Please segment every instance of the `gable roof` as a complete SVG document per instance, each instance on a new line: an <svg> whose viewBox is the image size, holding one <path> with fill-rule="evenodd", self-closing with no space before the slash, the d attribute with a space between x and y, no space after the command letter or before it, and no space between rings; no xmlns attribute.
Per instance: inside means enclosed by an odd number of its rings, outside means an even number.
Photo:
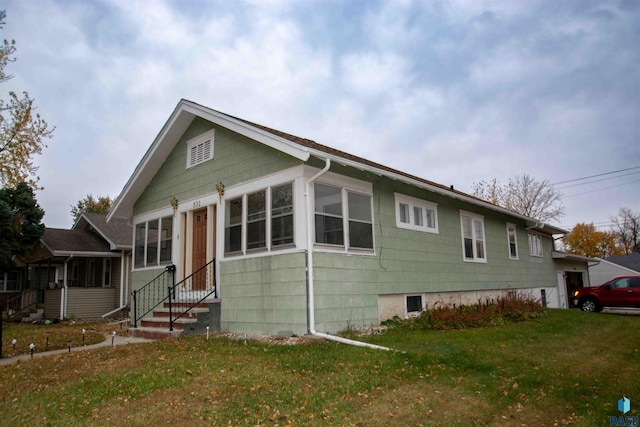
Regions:
<svg viewBox="0 0 640 427"><path fill-rule="evenodd" d="M640 273L640 253L635 252L625 256L611 256L605 259L605 261L621 266L634 271Z"/></svg>
<svg viewBox="0 0 640 427"><path fill-rule="evenodd" d="M51 228L46 228L41 240L46 247L55 255L76 253L83 252L109 252L110 250L108 243L95 234L87 231L74 229L70 230Z"/></svg>
<svg viewBox="0 0 640 427"><path fill-rule="evenodd" d="M107 222L106 215L103 214L86 212L81 214L73 228L76 229L84 227L89 227L97 232L103 238L108 242L111 250L115 250L132 249L132 243L131 245L133 229L126 219L122 218L115 218L111 221Z"/></svg>
<svg viewBox="0 0 640 427"><path fill-rule="evenodd" d="M181 99L172 114L145 154L113 205L107 217L109 222L116 218L128 218L132 216L134 203L155 175L191 122L197 116L224 127L306 162L312 156L322 160L328 159L337 164L367 171L380 176L384 176L495 211L525 220L528 227L535 228L547 234L568 234L566 230L546 224L454 189L389 167L304 138L299 137L220 112L187 100Z"/></svg>

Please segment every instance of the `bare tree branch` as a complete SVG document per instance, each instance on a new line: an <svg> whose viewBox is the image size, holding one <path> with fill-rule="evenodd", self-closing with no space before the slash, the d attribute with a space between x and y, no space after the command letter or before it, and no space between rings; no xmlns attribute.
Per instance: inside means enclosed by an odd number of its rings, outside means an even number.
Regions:
<svg viewBox="0 0 640 427"><path fill-rule="evenodd" d="M498 205L543 222L558 221L564 214L564 208L562 204L561 196L548 181L537 181L526 173L510 179L507 185L502 185L495 179L488 182L481 181L472 185L473 195L494 204Z"/></svg>

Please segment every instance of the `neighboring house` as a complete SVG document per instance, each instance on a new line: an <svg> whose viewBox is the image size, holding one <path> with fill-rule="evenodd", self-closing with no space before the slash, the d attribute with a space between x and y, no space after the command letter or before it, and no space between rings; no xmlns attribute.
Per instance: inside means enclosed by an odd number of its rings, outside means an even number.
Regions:
<svg viewBox="0 0 640 427"><path fill-rule="evenodd" d="M105 215L93 213L83 213L78 219L71 230L50 228L46 228L40 241L26 258L29 282L28 291L38 290L44 293L44 317L50 319L77 318L95 318L116 313L127 305L129 290L132 227L124 220L113 220L107 223Z"/></svg>
<svg viewBox="0 0 640 427"><path fill-rule="evenodd" d="M8 302L20 295L23 288L24 278L23 269L18 267L12 267L10 268L0 269L0 312L6 309Z"/></svg>
<svg viewBox="0 0 640 427"><path fill-rule="evenodd" d="M624 256L613 256L603 259L596 259L600 263L593 265L589 265L589 275L592 285L596 286L604 283L616 276L635 274L640 274L640 253L634 253Z"/></svg>
<svg viewBox="0 0 640 427"><path fill-rule="evenodd" d="M124 219L134 224L133 291L160 276L167 266L175 265L175 280L180 281L207 265L215 266L206 279L188 284L185 292L212 293L221 306L220 318L222 330L287 335L319 331L333 333L349 327L366 327L396 315L406 317L436 303L464 304L495 299L506 291L525 292L553 307L566 307L568 299L565 276L569 270L587 273L585 258L555 252L553 235L567 232L476 198L468 194L311 141L240 119L182 99L132 174L107 217L109 221Z"/></svg>

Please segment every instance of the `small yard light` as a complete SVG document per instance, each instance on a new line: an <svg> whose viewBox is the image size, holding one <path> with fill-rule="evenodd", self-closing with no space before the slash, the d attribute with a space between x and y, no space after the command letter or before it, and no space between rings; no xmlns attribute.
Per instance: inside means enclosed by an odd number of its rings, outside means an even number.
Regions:
<svg viewBox="0 0 640 427"><path fill-rule="evenodd" d="M45 346L47 350L48 348L49 340L50 332L46 332L46 341Z"/></svg>
<svg viewBox="0 0 640 427"><path fill-rule="evenodd" d="M208 342L209 336L209 326L207 326L206 329L206 339Z"/></svg>
<svg viewBox="0 0 640 427"><path fill-rule="evenodd" d="M82 331L82 341L84 345L85 339L86 329L83 328Z"/></svg>
<svg viewBox="0 0 640 427"><path fill-rule="evenodd" d="M15 347L17 343L17 340L15 338L12 341L12 345L14 351L15 349Z"/></svg>
<svg viewBox="0 0 640 427"><path fill-rule="evenodd" d="M31 359L33 359L33 355L35 347L35 344L33 343L31 343L29 347L30 349L30 353Z"/></svg>
<svg viewBox="0 0 640 427"><path fill-rule="evenodd" d="M71 350L71 340L68 340L67 342L68 348L68 352L72 351Z"/></svg>
<svg viewBox="0 0 640 427"><path fill-rule="evenodd" d="M114 342L116 334L116 331L112 331L112 346L114 346Z"/></svg>

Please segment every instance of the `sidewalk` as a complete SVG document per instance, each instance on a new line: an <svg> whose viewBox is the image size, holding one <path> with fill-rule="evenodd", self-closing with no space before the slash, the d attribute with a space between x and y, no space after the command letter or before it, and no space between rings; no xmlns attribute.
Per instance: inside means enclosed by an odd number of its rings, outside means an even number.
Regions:
<svg viewBox="0 0 640 427"><path fill-rule="evenodd" d="M113 346L121 345L153 342L153 340L142 338L123 336L116 335L113 340ZM71 352L83 351L103 347L108 347L112 345L112 334L105 334L105 341L91 345L71 347ZM18 361L28 361L32 358L30 354L25 354L7 358L0 358L0 366L4 366L12 364ZM70 349L66 348L64 349L33 353L33 359L58 354L68 353Z"/></svg>

